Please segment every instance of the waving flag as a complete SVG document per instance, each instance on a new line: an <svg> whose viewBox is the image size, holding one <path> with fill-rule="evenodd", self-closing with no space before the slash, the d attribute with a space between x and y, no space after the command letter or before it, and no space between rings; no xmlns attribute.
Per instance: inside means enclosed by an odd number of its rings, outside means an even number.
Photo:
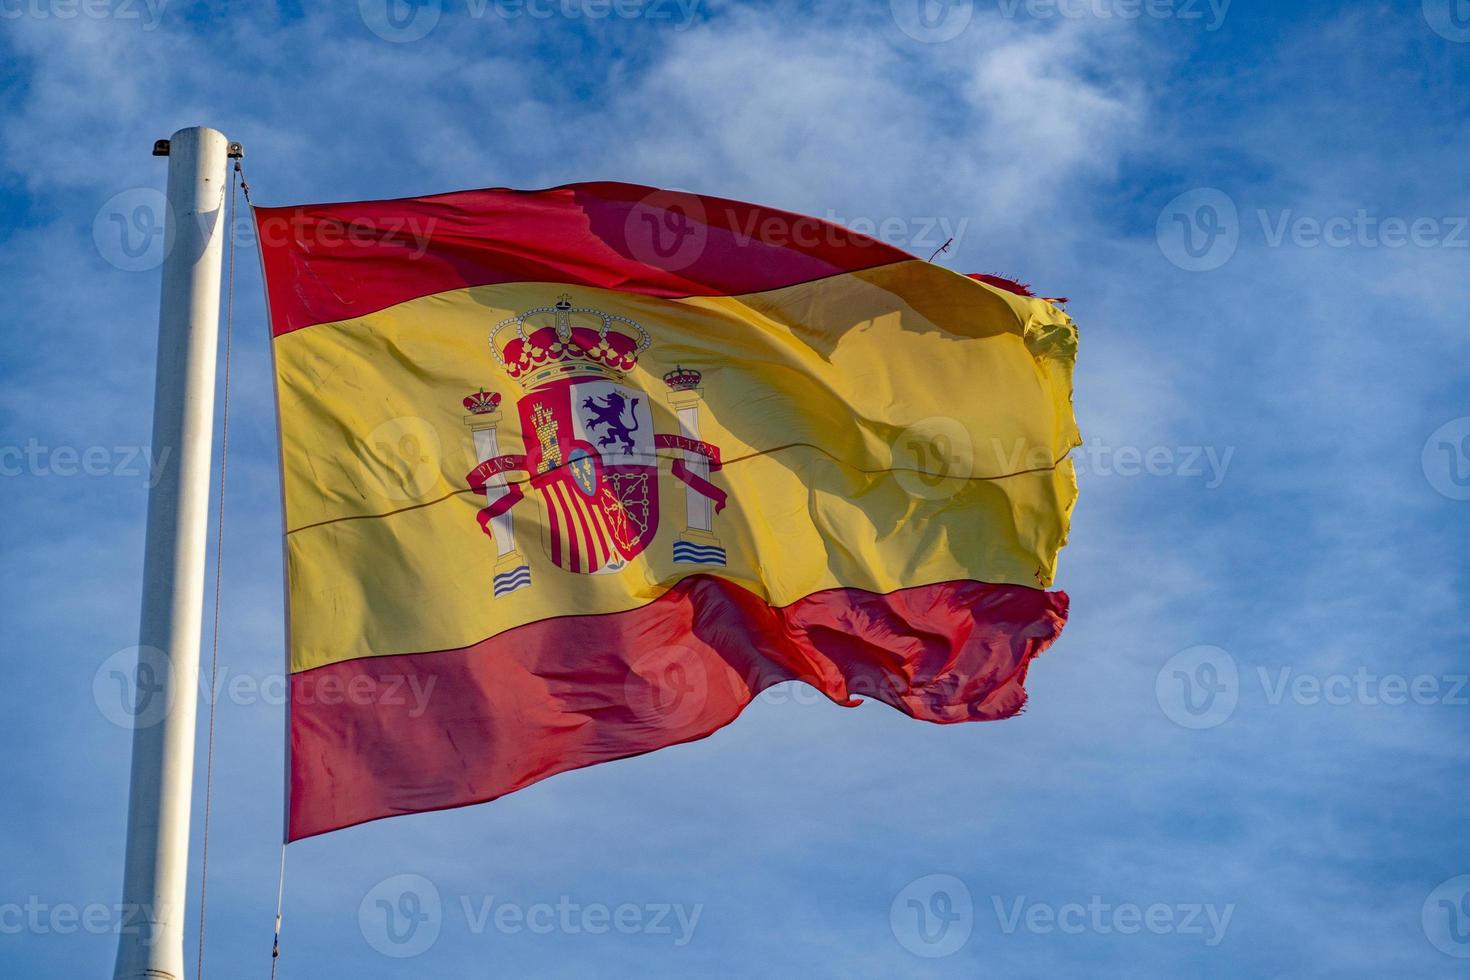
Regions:
<svg viewBox="0 0 1470 980"><path fill-rule="evenodd" d="M1068 452L1079 442L1070 404L1076 329L1054 304L944 269L824 221L732 201L608 182L534 191L482 190L411 199L256 210L273 332L284 491L291 679L289 840L374 819L488 801L556 773L706 736L734 719L762 688L799 678L844 706L871 697L933 723L1004 718L1022 709L1027 665L1060 634L1068 598L1049 591L1076 489Z"/></svg>

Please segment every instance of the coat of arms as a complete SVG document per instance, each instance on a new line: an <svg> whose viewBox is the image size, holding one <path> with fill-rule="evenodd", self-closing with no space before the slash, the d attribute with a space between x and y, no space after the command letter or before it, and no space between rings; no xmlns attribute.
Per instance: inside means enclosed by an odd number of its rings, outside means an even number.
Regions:
<svg viewBox="0 0 1470 980"><path fill-rule="evenodd" d="M575 574L610 574L621 570L653 542L659 525L659 449L670 453L672 473L686 484L685 528L673 545L674 562L723 566L727 555L711 530L713 514L724 507L725 494L707 479L720 465L719 449L699 439L700 373L679 367L663 376L680 433L655 433L650 395L628 384L627 376L652 341L648 331L632 319L574 305L565 295L553 305L529 310L499 323L490 334L491 352L524 392L516 406L524 445L521 452L504 453L499 443L500 395L482 390L464 399L479 464L467 477L470 488L487 496L478 522L494 540L498 555L492 590L497 598L531 585L531 575L514 522L513 508L533 489L543 508L542 545L554 566Z"/></svg>

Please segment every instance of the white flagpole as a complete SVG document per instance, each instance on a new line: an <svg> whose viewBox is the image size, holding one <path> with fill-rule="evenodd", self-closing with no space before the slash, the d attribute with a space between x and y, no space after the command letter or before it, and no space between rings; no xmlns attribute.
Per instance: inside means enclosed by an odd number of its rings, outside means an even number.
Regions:
<svg viewBox="0 0 1470 980"><path fill-rule="evenodd" d="M167 201L152 439L154 457L164 462L161 475L149 493L139 645L140 663L149 662L155 675L148 696L162 699L163 715L139 711L134 729L121 928L114 978L125 980L183 978L183 938L206 548L222 248L226 220L226 177L231 147L222 133L202 126L180 130L154 152L168 155Z"/></svg>

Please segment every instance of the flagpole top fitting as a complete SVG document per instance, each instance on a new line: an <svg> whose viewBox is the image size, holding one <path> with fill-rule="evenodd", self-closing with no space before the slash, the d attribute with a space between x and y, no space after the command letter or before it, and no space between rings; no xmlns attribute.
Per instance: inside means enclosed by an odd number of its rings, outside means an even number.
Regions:
<svg viewBox="0 0 1470 980"><path fill-rule="evenodd" d="M152 155L156 157L165 157L170 155L170 139L157 139L153 146ZM238 142L229 142L227 148L227 158L232 159L241 159L244 155L243 145Z"/></svg>

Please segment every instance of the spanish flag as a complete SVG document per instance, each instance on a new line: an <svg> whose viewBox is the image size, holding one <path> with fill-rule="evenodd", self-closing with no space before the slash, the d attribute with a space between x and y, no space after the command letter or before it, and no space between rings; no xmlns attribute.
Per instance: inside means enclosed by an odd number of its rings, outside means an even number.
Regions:
<svg viewBox="0 0 1470 980"><path fill-rule="evenodd" d="M1077 331L1056 305L991 280L957 274L825 221L733 201L617 183L585 183L532 192L492 189L386 201L255 209L272 325L284 503L290 662L289 841L379 818L486 802L556 773L705 737L732 721L763 688L800 679L844 706L876 698L918 719L941 723L1007 718L1022 709L1028 664L1060 635L1069 600L1050 586L1077 489L1068 452L1080 443L1070 403Z"/></svg>

